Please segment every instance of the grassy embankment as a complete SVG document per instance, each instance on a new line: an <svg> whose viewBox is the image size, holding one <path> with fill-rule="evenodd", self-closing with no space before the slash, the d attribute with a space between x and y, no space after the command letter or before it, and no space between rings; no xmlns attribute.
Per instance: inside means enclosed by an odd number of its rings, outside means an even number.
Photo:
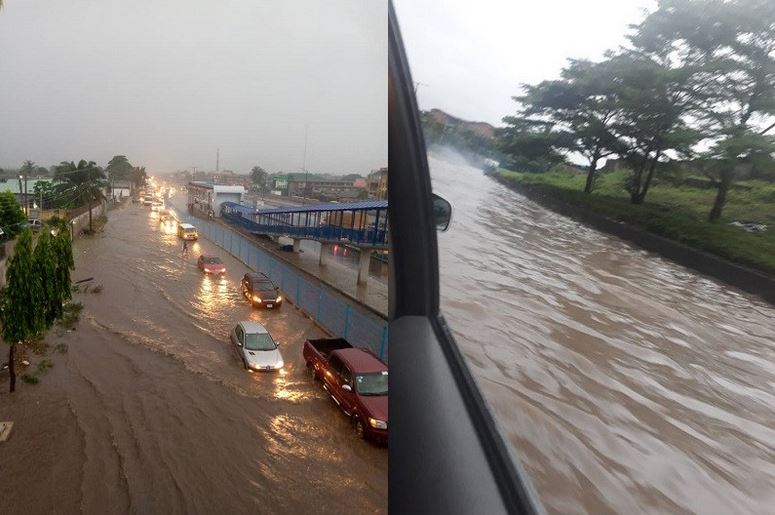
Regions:
<svg viewBox="0 0 775 515"><path fill-rule="evenodd" d="M599 177L592 195L583 194L585 175L579 174L549 172L542 174L522 173L499 169L498 174L504 182L512 184L516 189L529 189L559 200L586 208L609 218L625 222L662 236L723 257L733 262L775 275L775 184L759 181L748 181L737 183L738 187L729 192L722 219L717 223L708 223L707 218L715 196L715 190L660 183L651 188L643 205L632 204L624 187L626 176L625 172L608 173ZM764 223L768 226L765 232L753 233L729 224L733 221Z"/></svg>

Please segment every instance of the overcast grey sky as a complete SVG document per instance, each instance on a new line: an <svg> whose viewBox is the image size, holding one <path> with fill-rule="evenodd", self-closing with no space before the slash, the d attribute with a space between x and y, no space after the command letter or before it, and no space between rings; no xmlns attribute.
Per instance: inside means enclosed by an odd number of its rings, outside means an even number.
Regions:
<svg viewBox="0 0 775 515"><path fill-rule="evenodd" d="M416 92L421 109L439 108L465 119L485 121L500 126L502 117L515 112L515 104L511 97L520 93L519 84L557 78L568 58L600 59L605 51L624 44L628 25L641 21L645 9L654 9L656 0L393 0L395 5L414 81L422 83Z"/></svg>
<svg viewBox="0 0 775 515"><path fill-rule="evenodd" d="M245 173L255 164L272 171L301 169L303 161L305 124L309 124L307 168L316 173L364 173L387 164L387 0L358 0L6 0L0 15L0 167L16 167L29 158L46 167L63 160L93 159L104 166L114 154L124 154L153 173L190 168L215 169L216 147L221 148L221 168Z"/></svg>

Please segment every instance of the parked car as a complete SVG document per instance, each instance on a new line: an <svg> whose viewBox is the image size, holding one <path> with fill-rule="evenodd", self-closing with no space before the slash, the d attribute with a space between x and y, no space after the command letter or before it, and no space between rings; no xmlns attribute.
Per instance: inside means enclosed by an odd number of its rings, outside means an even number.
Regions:
<svg viewBox="0 0 775 515"><path fill-rule="evenodd" d="M226 270L225 264L223 262L220 258L216 256L211 256L201 255L198 259L197 265L204 273L211 274L225 274Z"/></svg>
<svg viewBox="0 0 775 515"><path fill-rule="evenodd" d="M356 348L343 339L314 339L305 341L303 349L303 357L313 378L321 380L326 391L347 416L351 417L354 430L359 437L386 444L388 436L388 366L368 349Z"/></svg>
<svg viewBox="0 0 775 515"><path fill-rule="evenodd" d="M240 356L246 369L253 371L272 371L282 369L285 364L277 344L263 325L254 321L242 321L235 326L231 332L231 340Z"/></svg>
<svg viewBox="0 0 775 515"><path fill-rule="evenodd" d="M34 219L34 218L28 220L26 227L28 227L35 231L37 231L41 229L43 225L40 219Z"/></svg>
<svg viewBox="0 0 775 515"><path fill-rule="evenodd" d="M265 275L261 273L252 272L244 275L241 281L241 288L242 292L254 307L277 308L281 307L283 302L283 298L278 287Z"/></svg>

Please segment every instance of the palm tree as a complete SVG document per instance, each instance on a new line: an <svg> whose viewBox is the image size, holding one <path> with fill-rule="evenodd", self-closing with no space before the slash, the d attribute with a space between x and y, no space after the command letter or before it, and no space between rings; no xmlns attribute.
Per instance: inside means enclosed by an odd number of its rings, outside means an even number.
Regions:
<svg viewBox="0 0 775 515"><path fill-rule="evenodd" d="M74 162L62 162L56 169L53 181L56 185L56 192L63 196L67 196L79 206L88 203L89 211L89 231L93 233L92 208L93 201L100 201L105 199L106 176L103 170L92 161L81 160L76 166Z"/></svg>

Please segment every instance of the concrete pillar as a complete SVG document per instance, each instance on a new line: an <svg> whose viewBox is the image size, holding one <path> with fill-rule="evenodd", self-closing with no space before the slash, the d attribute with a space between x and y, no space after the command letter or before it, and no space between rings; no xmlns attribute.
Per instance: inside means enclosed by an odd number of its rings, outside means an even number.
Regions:
<svg viewBox="0 0 775 515"><path fill-rule="evenodd" d="M321 242L320 247L319 265L324 266L327 264L329 251L332 245L331 243Z"/></svg>
<svg viewBox="0 0 775 515"><path fill-rule="evenodd" d="M371 259L371 249L360 249L359 261L357 285L363 285L367 284Z"/></svg>
<svg viewBox="0 0 775 515"><path fill-rule="evenodd" d="M300 249L301 239L295 238L293 240L293 252L295 253L299 253L300 251Z"/></svg>

